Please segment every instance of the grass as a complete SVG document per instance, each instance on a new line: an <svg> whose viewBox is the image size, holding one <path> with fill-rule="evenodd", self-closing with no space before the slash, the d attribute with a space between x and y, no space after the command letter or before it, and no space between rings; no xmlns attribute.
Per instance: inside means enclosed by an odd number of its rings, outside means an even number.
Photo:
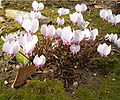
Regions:
<svg viewBox="0 0 120 100"><path fill-rule="evenodd" d="M96 65L101 69L102 74L106 75L106 77L103 81L99 86L99 89L96 91L86 88L81 88L76 90L74 98L70 96L67 92L65 92L63 85L61 82L62 81L54 80L45 82L38 80L33 80L29 81L26 85L19 89L15 90L9 89L2 86L3 82L1 80L0 85L0 100L45 100L119 100L120 98L120 59L118 59L112 58L114 59L106 58L95 58ZM99 11L93 12L91 10L91 14L89 16L90 11L86 11L84 15L85 19L86 20L90 22L89 28L98 28L100 33L100 36L102 36L108 33L120 33L120 24L113 26L109 23L105 21L102 20L99 16ZM0 35L3 35L18 31L19 29L22 30L24 29L16 22L9 18L6 19L7 24L1 23L0 24L0 29L2 28L3 31L0 31ZM50 16L51 21L54 23L55 27L57 26L57 25L54 19L58 17L57 11L58 7L64 6L67 4L72 5L72 3L61 3L54 2L53 4L58 6L52 7L49 3L49 7L45 7L45 8L41 13L46 16ZM23 2L20 2L20 4L16 6L17 2L17 1L12 4L7 6L5 9L15 9L20 10L22 9L26 11L30 11L32 9L31 6L31 2L27 2L23 4ZM71 25L71 21L69 19L69 15L65 15L67 16L64 16L66 24L63 26L62 27L69 25L75 29L79 29L77 26L73 25ZM2 47L3 42L0 38L0 49L1 51ZM3 16L4 16L4 11L2 10L0 10L0 15ZM75 10L71 10L71 13L75 12ZM8 2L6 1L4 1L4 4ZM118 51L120 51L119 48Z"/></svg>

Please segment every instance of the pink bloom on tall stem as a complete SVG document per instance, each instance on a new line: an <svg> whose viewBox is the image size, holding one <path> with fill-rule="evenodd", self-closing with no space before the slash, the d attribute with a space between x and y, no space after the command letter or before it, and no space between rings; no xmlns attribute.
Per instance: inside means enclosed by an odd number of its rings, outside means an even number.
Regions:
<svg viewBox="0 0 120 100"><path fill-rule="evenodd" d="M104 44L99 44L98 48L97 49L97 50L100 54L102 57L106 57L109 53L110 55L111 49L111 45L108 46L106 43L102 43Z"/></svg>
<svg viewBox="0 0 120 100"><path fill-rule="evenodd" d="M40 58L37 54L33 60L33 64L34 62L35 66L39 67L44 65L46 61L46 59L44 55L41 55Z"/></svg>

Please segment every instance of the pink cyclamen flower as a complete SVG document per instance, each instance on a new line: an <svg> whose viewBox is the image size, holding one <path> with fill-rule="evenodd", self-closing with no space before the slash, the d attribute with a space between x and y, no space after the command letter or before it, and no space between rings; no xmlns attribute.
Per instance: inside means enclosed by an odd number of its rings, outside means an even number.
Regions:
<svg viewBox="0 0 120 100"><path fill-rule="evenodd" d="M35 12L37 12L44 9L44 4L40 2L39 4L37 1L33 1L32 5L34 13Z"/></svg>
<svg viewBox="0 0 120 100"><path fill-rule="evenodd" d="M41 55L40 58L37 54L33 60L33 64L34 62L35 66L39 67L44 65L46 61L46 59L44 55Z"/></svg>
<svg viewBox="0 0 120 100"><path fill-rule="evenodd" d="M110 55L111 49L111 45L108 46L106 43L102 43L104 44L99 44L98 48L97 49L97 50L103 58L103 56L106 57L109 53Z"/></svg>
<svg viewBox="0 0 120 100"><path fill-rule="evenodd" d="M65 21L64 22L64 18L59 18L58 16L57 21L58 25L63 25Z"/></svg>
<svg viewBox="0 0 120 100"><path fill-rule="evenodd" d="M75 7L76 12L82 13L86 11L87 9L87 8L86 4L77 4Z"/></svg>
<svg viewBox="0 0 120 100"><path fill-rule="evenodd" d="M72 24L77 24L82 21L83 21L83 15L80 13L75 12L75 13L68 15L70 16L70 20L74 23Z"/></svg>
<svg viewBox="0 0 120 100"><path fill-rule="evenodd" d="M38 19L28 19L28 18L24 20L22 26L27 32L27 33L32 35L37 31L39 26L39 22Z"/></svg>
<svg viewBox="0 0 120 100"><path fill-rule="evenodd" d="M58 14L61 16L63 16L69 13L70 12L69 9L68 9L61 7L63 8L59 8L58 10Z"/></svg>
<svg viewBox="0 0 120 100"><path fill-rule="evenodd" d="M116 43L118 37L117 34L115 34L111 33L113 34L108 34L104 37L107 39L111 42Z"/></svg>
<svg viewBox="0 0 120 100"><path fill-rule="evenodd" d="M120 48L120 37L116 42L118 48Z"/></svg>
<svg viewBox="0 0 120 100"><path fill-rule="evenodd" d="M41 27L41 32L45 37L46 38L48 39L52 37L50 36L53 36L55 33L55 27L52 25L48 25L48 26L45 24L44 23Z"/></svg>
<svg viewBox="0 0 120 100"><path fill-rule="evenodd" d="M67 27L65 27L62 29L61 38L63 40L63 44L70 45L72 41L73 36L73 32L71 31L71 27L69 26Z"/></svg>
<svg viewBox="0 0 120 100"><path fill-rule="evenodd" d="M2 50L8 54L9 56L13 56L20 50L20 46L18 42L19 41L14 41L10 42L8 41L4 43L3 46Z"/></svg>
<svg viewBox="0 0 120 100"><path fill-rule="evenodd" d="M73 54L77 54L78 51L79 53L80 49L80 45L71 45L70 48L71 53Z"/></svg>

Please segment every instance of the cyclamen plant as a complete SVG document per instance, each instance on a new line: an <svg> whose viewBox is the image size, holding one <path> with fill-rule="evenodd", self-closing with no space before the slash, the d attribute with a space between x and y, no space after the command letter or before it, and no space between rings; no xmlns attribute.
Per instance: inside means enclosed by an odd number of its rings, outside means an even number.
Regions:
<svg viewBox="0 0 120 100"><path fill-rule="evenodd" d="M2 39L3 39L5 43L3 45L3 51L7 53L10 56L14 56L19 52L20 52L25 56L32 56L29 58L31 62L28 64L33 64L39 68L40 67L44 66L48 67L49 65L58 66L58 68L62 69L61 72L59 73L63 73L63 69L67 69L67 68L76 66L79 67L83 67L87 66L86 64L90 59L96 57L92 55L96 55L99 54L95 51L99 51L100 56L105 57L109 55L112 49L112 46L105 43L103 43L96 37L99 35L99 31L97 28L93 29L88 29L89 22L85 21L83 17L83 12L87 11L87 6L84 4L77 4L75 7L76 12L72 13L74 14L69 14L70 10L65 8L59 8L58 11L59 16L57 19L58 28L57 29L52 25L42 24L40 30L42 40L39 40L37 35L35 34L38 30L39 26L39 20L37 19L40 19L41 15L40 11L44 9L44 7L43 3L38 3L37 1L33 1L32 5L33 9L28 15L17 15L16 17L16 21L22 25L22 26L25 30L25 32L22 32L18 31L18 33L10 34L8 36L4 37L2 35ZM112 11L110 10L101 10L100 13L100 17L116 25L116 24L120 22L119 18L119 15L115 16L116 15L112 15ZM72 29L71 26L66 26L62 28L61 29L60 25L64 25L65 21L63 20L65 19L60 17L65 15L68 14L72 23L78 25L78 29L76 30ZM115 43L120 49L120 38L116 39L118 38L117 34L110 34L112 35L107 34L104 39L110 40L108 41ZM22 48L23 54L21 51Z"/></svg>

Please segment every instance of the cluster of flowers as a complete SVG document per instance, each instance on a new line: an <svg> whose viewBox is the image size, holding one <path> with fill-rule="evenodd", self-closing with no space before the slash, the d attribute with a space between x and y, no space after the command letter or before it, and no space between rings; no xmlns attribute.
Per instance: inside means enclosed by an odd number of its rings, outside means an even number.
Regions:
<svg viewBox="0 0 120 100"><path fill-rule="evenodd" d="M98 29L95 29L97 28L90 30L92 29L85 28L88 26L89 22L85 21L82 14L84 12L87 10L87 6L84 4L77 4L75 7L76 12L72 14L68 15L70 16L70 20L75 24L76 24L84 30L75 30L70 28L72 27L68 26L63 28L58 27L60 28L54 29L56 28L52 25L43 24L40 29L41 33L46 39L51 39L49 38L55 37L56 41L58 42L62 40L63 44L66 45L70 45L70 50L72 54L78 54L76 53L80 51L80 42L83 40L89 42L89 43L94 41L95 40L97 35L98 35ZM38 42L38 38L36 34L35 36L35 32L37 32L39 26L39 22L38 20L41 16L40 10L43 10L44 8L44 7L43 3L39 3L35 1L34 0L32 4L33 10L29 14L25 15L18 15L17 14L16 19L22 26L26 31L27 32L20 32L12 34L10 34L4 38L3 36L2 38L5 42L3 45L3 51L7 53L9 56L13 56L18 52L20 51L20 48L23 48L23 51L25 55L29 55L31 56L37 42ZM99 45L97 49L101 56L105 56L105 57L110 53L111 49L111 45L108 46L106 43L99 44ZM40 58L37 54L33 60L33 62L34 64L39 67L45 64L46 60L45 56L43 55L40 56ZM111 42L115 42L120 49L120 39L117 40L117 35L112 34L110 35L107 34L106 37ZM59 8L58 11L58 13L60 17L70 13L69 9L63 8ZM59 18L58 16L57 21L58 25L63 25L64 23L64 18ZM103 17L102 14L103 10L101 11L100 12L100 16L105 19L110 19L107 17ZM106 16L108 16L107 14Z"/></svg>
<svg viewBox="0 0 120 100"><path fill-rule="evenodd" d="M58 9L58 12L59 16L63 16L67 14L69 14L69 16L71 21L74 22L72 23L78 25L78 27L85 29L89 24L89 22L84 20L83 17L82 13L83 13L87 10L87 6L84 4L79 5L81 4L77 4L75 7L76 12L72 14L70 14L68 13L70 12L69 9L63 8ZM64 18L59 18L58 16L57 21L58 25L63 25L65 21Z"/></svg>
<svg viewBox="0 0 120 100"><path fill-rule="evenodd" d="M20 48L23 48L24 55L30 55L30 56L32 55L32 51L34 50L35 45L38 41L38 38L36 34L35 36L35 33L38 29L39 25L39 21L37 20L41 17L41 13L39 11L43 9L44 7L43 3L39 3L35 1L32 4L33 9L34 10L29 13L30 14L22 15L24 14L18 15L16 16L16 20L19 22L26 31L27 32L20 32L12 34L12 33L7 36L4 39L3 35L1 38L6 42L3 44L3 48L2 48L4 52L6 52L9 56L13 56L17 53L20 52ZM37 54L33 60L33 63L37 66L41 66L45 64L46 60L45 56L43 55L40 56L40 58Z"/></svg>
<svg viewBox="0 0 120 100"><path fill-rule="evenodd" d="M120 22L120 14L116 15L114 15L110 9L108 10L104 9L100 11L100 17L104 20L106 20L114 25L115 25Z"/></svg>

